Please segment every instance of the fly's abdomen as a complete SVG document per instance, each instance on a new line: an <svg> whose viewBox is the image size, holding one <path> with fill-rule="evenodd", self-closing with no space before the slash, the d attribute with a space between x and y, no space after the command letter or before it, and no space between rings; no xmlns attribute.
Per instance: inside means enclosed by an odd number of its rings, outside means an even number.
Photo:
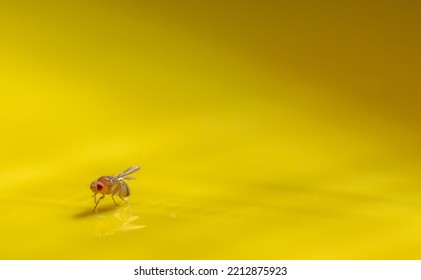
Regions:
<svg viewBox="0 0 421 280"><path fill-rule="evenodd" d="M118 181L113 185L114 190L117 189L115 193L115 195L123 197L126 197L130 195L130 193L129 186L123 181Z"/></svg>

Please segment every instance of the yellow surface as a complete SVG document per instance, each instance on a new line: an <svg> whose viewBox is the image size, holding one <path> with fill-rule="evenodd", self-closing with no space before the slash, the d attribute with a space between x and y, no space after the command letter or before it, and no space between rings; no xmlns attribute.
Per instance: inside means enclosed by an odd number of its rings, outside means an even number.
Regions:
<svg viewBox="0 0 421 280"><path fill-rule="evenodd" d="M420 5L414 1L350 1L181 1L1 1L0 6L0 91L1 143L0 184L0 259L421 259L421 160ZM108 196L94 214L89 183L102 175L116 174L133 164L142 166L131 186L130 206L117 208Z"/></svg>

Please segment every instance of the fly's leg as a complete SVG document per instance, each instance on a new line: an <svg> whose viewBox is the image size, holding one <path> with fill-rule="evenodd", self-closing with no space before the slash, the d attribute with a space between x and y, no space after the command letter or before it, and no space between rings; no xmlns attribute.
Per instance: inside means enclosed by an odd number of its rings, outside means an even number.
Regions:
<svg viewBox="0 0 421 280"><path fill-rule="evenodd" d="M97 202L96 197L96 195L99 193L95 193L92 197L94 197L94 203L96 203Z"/></svg>
<svg viewBox="0 0 421 280"><path fill-rule="evenodd" d="M119 193L119 196L122 201L128 205L128 202L122 197L126 197L130 195L130 191L129 187L126 182L122 181L121 184L121 189Z"/></svg>
<svg viewBox="0 0 421 280"><path fill-rule="evenodd" d="M119 195L118 195L122 201L123 201L127 204L129 203L122 197L120 192L119 192L121 188L121 186L119 186L112 192L111 196L116 206L120 206L115 202L114 197L114 196L118 191L119 193Z"/></svg>
<svg viewBox="0 0 421 280"><path fill-rule="evenodd" d="M103 194L96 202L95 206L93 210L95 213L96 211L97 206L99 202L99 201L105 197L105 194Z"/></svg>
<svg viewBox="0 0 421 280"><path fill-rule="evenodd" d="M127 204L129 203L120 195L119 194L120 199L126 203Z"/></svg>
<svg viewBox="0 0 421 280"><path fill-rule="evenodd" d="M119 186L115 188L116 189L112 191L111 195L112 199L116 206L120 206L115 202L114 197L114 195L120 190L120 186Z"/></svg>
<svg viewBox="0 0 421 280"><path fill-rule="evenodd" d="M114 195L112 195L112 199L115 205L118 206L120 206L115 202L114 198Z"/></svg>

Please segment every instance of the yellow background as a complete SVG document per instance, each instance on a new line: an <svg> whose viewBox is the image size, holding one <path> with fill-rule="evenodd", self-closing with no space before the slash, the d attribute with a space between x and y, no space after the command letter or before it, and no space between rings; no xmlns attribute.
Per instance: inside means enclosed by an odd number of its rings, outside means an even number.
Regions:
<svg viewBox="0 0 421 280"><path fill-rule="evenodd" d="M0 0L0 111L1 125L0 156L0 259L421 259L421 159L420 142L421 106L420 5L415 1L297 1L140 1L32 1ZM142 166L131 186L130 206L116 208L108 196L99 206L97 214L92 213L93 203L89 183L102 175L115 174L132 165Z"/></svg>

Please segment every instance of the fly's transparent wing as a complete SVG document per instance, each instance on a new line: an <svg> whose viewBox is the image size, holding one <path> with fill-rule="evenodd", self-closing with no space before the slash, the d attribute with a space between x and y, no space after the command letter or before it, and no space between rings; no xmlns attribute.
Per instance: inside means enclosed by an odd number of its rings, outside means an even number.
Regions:
<svg viewBox="0 0 421 280"><path fill-rule="evenodd" d="M123 180L127 179L131 180L129 179L135 179L130 177L131 178L126 177L125 179L125 176L135 172L139 170L141 168L138 166L134 166L132 167L131 167L125 170L119 174L115 176L115 179L120 181Z"/></svg>
<svg viewBox="0 0 421 280"><path fill-rule="evenodd" d="M129 180L134 180L137 178L133 177L117 177L114 179L118 181Z"/></svg>

